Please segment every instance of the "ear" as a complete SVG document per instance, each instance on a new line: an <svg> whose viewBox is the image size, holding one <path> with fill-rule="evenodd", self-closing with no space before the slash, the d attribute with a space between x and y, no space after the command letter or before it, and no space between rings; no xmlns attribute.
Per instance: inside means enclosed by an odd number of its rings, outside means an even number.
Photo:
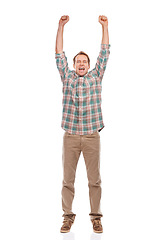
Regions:
<svg viewBox="0 0 160 240"><path fill-rule="evenodd" d="M73 68L75 69L75 64L73 64Z"/></svg>

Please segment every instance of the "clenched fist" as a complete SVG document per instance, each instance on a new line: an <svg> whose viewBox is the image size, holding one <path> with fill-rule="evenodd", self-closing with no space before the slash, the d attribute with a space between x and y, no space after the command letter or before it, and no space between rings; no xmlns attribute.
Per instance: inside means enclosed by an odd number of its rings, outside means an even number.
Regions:
<svg viewBox="0 0 160 240"><path fill-rule="evenodd" d="M61 17L59 21L59 25L62 26L64 26L69 20L69 16L67 15L65 15Z"/></svg>
<svg viewBox="0 0 160 240"><path fill-rule="evenodd" d="M100 15L98 20L101 25L105 27L108 27L108 20L106 16L102 15Z"/></svg>

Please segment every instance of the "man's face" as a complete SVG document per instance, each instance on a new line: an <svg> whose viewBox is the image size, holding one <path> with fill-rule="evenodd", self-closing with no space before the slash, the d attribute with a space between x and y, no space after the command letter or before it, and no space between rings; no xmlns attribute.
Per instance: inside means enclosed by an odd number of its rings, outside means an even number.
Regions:
<svg viewBox="0 0 160 240"><path fill-rule="evenodd" d="M73 68L74 67L77 74L81 76L84 76L88 71L88 70L90 67L88 63L88 59L87 56L83 55L77 55L77 57L75 59L75 64L73 64Z"/></svg>

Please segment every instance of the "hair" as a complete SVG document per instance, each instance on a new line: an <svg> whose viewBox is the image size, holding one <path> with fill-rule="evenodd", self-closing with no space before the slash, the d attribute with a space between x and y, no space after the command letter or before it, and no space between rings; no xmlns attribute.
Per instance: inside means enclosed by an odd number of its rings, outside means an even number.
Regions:
<svg viewBox="0 0 160 240"><path fill-rule="evenodd" d="M75 65L75 60L78 55L85 55L86 56L88 60L88 64L90 65L90 58L89 57L85 52L81 51L73 58L73 62Z"/></svg>

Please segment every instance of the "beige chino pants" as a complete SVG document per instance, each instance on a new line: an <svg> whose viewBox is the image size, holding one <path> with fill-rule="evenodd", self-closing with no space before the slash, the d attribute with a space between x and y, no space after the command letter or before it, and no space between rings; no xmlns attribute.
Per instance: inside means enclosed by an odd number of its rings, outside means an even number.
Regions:
<svg viewBox="0 0 160 240"><path fill-rule="evenodd" d="M72 211L72 204L74 197L75 191L74 187L75 177L77 165L81 152L82 151L85 162L87 172L89 192L90 203L91 211L89 215L92 220L97 217L101 217L103 216L100 209L101 189L100 165L100 136L99 132L94 132L93 134L85 135L74 135L69 133L65 131L63 138L63 146L62 157L63 171L62 194L62 208L64 212L63 216L65 219L68 218L74 221L76 215Z"/></svg>

